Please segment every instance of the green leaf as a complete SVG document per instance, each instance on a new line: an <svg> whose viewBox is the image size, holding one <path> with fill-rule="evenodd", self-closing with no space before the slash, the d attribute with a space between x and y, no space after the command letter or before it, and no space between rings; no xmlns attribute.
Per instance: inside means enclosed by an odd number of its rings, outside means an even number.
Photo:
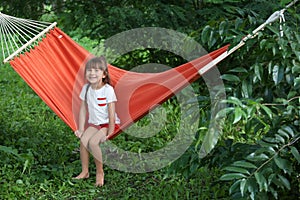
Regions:
<svg viewBox="0 0 300 200"><path fill-rule="evenodd" d="M257 64L254 66L254 70L255 74L260 81L262 80L263 74L263 69L262 65Z"/></svg>
<svg viewBox="0 0 300 200"><path fill-rule="evenodd" d="M225 174L220 177L220 180L225 181L233 180L235 179L246 178L246 176L244 174L240 173L227 173L229 174Z"/></svg>
<svg viewBox="0 0 300 200"><path fill-rule="evenodd" d="M295 88L293 89L300 88L300 77L296 77L298 78L295 78L294 82L294 86Z"/></svg>
<svg viewBox="0 0 300 200"><path fill-rule="evenodd" d="M23 166L23 169L22 174L24 174L24 173L29 166L29 160L26 160Z"/></svg>
<svg viewBox="0 0 300 200"><path fill-rule="evenodd" d="M299 164L300 162L300 155L298 150L296 150L298 149L292 146L290 146L291 151L294 157L295 157L298 162Z"/></svg>
<svg viewBox="0 0 300 200"><path fill-rule="evenodd" d="M11 154L18 158L18 159L22 160L22 158L18 153L16 149L13 149L10 147L0 145L0 151L5 152L3 153Z"/></svg>
<svg viewBox="0 0 300 200"><path fill-rule="evenodd" d="M229 189L229 194L233 194L237 189L241 181L242 180L238 180L234 182Z"/></svg>
<svg viewBox="0 0 300 200"><path fill-rule="evenodd" d="M290 137L288 133L285 133L287 132L282 129L279 129L278 132L281 136L286 137L286 139L289 139Z"/></svg>
<svg viewBox="0 0 300 200"><path fill-rule="evenodd" d="M277 143L276 139L272 137L264 137L263 140L269 143L276 145Z"/></svg>
<svg viewBox="0 0 300 200"><path fill-rule="evenodd" d="M243 24L243 20L241 18L237 18L235 22L235 29L238 30L241 26Z"/></svg>
<svg viewBox="0 0 300 200"><path fill-rule="evenodd" d="M266 106L264 105L260 105L260 106L266 113L270 119L272 119L272 115L273 115L272 111Z"/></svg>
<svg viewBox="0 0 300 200"><path fill-rule="evenodd" d="M278 175L278 176L280 180L287 189L290 190L291 189L290 185L290 181L289 183L288 179L283 176L279 174Z"/></svg>
<svg viewBox="0 0 300 200"><path fill-rule="evenodd" d="M241 101L239 101L241 100L235 97L230 97L226 100L225 101L224 103L231 103L236 105L240 107L243 107L243 105Z"/></svg>
<svg viewBox="0 0 300 200"><path fill-rule="evenodd" d="M238 76L230 74L224 74L220 77L224 80L226 80L232 82L240 82L240 80Z"/></svg>
<svg viewBox="0 0 300 200"><path fill-rule="evenodd" d="M248 97L252 96L252 83L248 82L250 81L244 80L242 82L242 91L245 98L250 98Z"/></svg>
<svg viewBox="0 0 300 200"><path fill-rule="evenodd" d="M278 192L276 190L275 191L273 187L269 187L270 190L275 199L278 199Z"/></svg>
<svg viewBox="0 0 300 200"><path fill-rule="evenodd" d="M228 171L241 173L246 174L250 174L249 171L243 168L239 167L232 167L231 166L223 168Z"/></svg>
<svg viewBox="0 0 300 200"><path fill-rule="evenodd" d="M272 48L273 56L276 56L278 54L279 50L277 46L273 45Z"/></svg>
<svg viewBox="0 0 300 200"><path fill-rule="evenodd" d="M223 109L218 112L216 116L216 119L222 118L235 109L233 108L235 107L227 107Z"/></svg>
<svg viewBox="0 0 300 200"><path fill-rule="evenodd" d="M256 178L251 178L253 179L248 179L247 187L248 191L250 194L251 199L255 200L254 199L255 194L257 191L257 183L255 179Z"/></svg>
<svg viewBox="0 0 300 200"><path fill-rule="evenodd" d="M289 161L278 156L277 155L274 159L275 162L278 167L284 171L284 173L292 174L290 173L293 171L291 163Z"/></svg>
<svg viewBox="0 0 300 200"><path fill-rule="evenodd" d="M257 150L256 153L270 153L267 155L275 155L277 153L275 149L271 146L267 146L269 147L262 147ZM260 142L259 144L261 144Z"/></svg>
<svg viewBox="0 0 300 200"><path fill-rule="evenodd" d="M284 144L285 144L285 140L281 135L277 134L275 134L275 138L280 142Z"/></svg>
<svg viewBox="0 0 300 200"><path fill-rule="evenodd" d="M238 108L235 108L234 113L234 119L233 124L234 124L241 120L243 113L242 109L240 107L236 107Z"/></svg>
<svg viewBox="0 0 300 200"><path fill-rule="evenodd" d="M231 72L244 73L248 73L247 69L246 69L243 67L238 67L234 68L228 71Z"/></svg>
<svg viewBox="0 0 300 200"><path fill-rule="evenodd" d="M232 164L234 166L248 168L256 169L257 167L253 164L249 162L245 161L237 161Z"/></svg>
<svg viewBox="0 0 300 200"><path fill-rule="evenodd" d="M284 76L284 67L282 66L275 65L273 68L273 80L276 86L279 82L281 82Z"/></svg>
<svg viewBox="0 0 300 200"><path fill-rule="evenodd" d="M273 183L278 187L283 188L284 187L283 183L278 179L280 178L277 178L277 174L276 176L272 178L272 183Z"/></svg>
<svg viewBox="0 0 300 200"><path fill-rule="evenodd" d="M228 21L222 21L219 26L219 34L222 36L226 31L227 33L227 28L226 28L228 23L226 22Z"/></svg>
<svg viewBox="0 0 300 200"><path fill-rule="evenodd" d="M294 50L294 54L295 52L297 59L298 57L300 61L300 51Z"/></svg>
<svg viewBox="0 0 300 200"><path fill-rule="evenodd" d="M257 172L255 172L254 175L258 184L259 184L259 188L260 192L263 191L268 191L268 187L267 182L265 178L261 173Z"/></svg>
<svg viewBox="0 0 300 200"><path fill-rule="evenodd" d="M260 154L252 153L246 157L247 160L254 161L263 161L269 159L269 158L266 154L262 153Z"/></svg>
<svg viewBox="0 0 300 200"><path fill-rule="evenodd" d="M246 188L247 179L242 179L240 183L240 191L243 198Z"/></svg>
<svg viewBox="0 0 300 200"><path fill-rule="evenodd" d="M209 39L210 33L212 30L210 26L208 25L206 26L205 26L201 34L201 40L203 43L207 43Z"/></svg>
<svg viewBox="0 0 300 200"><path fill-rule="evenodd" d="M273 148L277 148L278 145L276 144L271 143L267 142L263 141L265 140L262 140L258 141L258 144L263 147L268 149L266 150L270 152L274 151L275 153L275 149Z"/></svg>
<svg viewBox="0 0 300 200"><path fill-rule="evenodd" d="M287 133L292 137L294 137L294 133L293 129L289 126L284 126L279 130L285 131Z"/></svg>
<svg viewBox="0 0 300 200"><path fill-rule="evenodd" d="M277 174L273 173L269 175L268 180L268 184L270 185L276 177L276 175Z"/></svg>
<svg viewBox="0 0 300 200"><path fill-rule="evenodd" d="M209 45L209 47L213 47L217 41L214 31L211 31L210 34L208 43Z"/></svg>
<svg viewBox="0 0 300 200"><path fill-rule="evenodd" d="M265 49L265 44L266 46L267 40L266 39L262 39L260 42L260 47L261 49Z"/></svg>
<svg viewBox="0 0 300 200"><path fill-rule="evenodd" d="M300 73L300 65L297 65L295 62L294 65L292 68L292 73Z"/></svg>

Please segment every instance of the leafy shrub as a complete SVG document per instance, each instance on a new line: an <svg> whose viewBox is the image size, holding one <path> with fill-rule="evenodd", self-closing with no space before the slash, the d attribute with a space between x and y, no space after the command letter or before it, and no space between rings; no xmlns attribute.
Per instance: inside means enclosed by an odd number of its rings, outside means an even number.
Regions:
<svg viewBox="0 0 300 200"><path fill-rule="evenodd" d="M285 126L278 130L277 134L271 134L258 141L255 150L249 154L242 160L237 160L223 169L227 171L220 179L224 181L234 181L230 189L230 194L235 197L244 197L248 196L252 199L262 199L273 198L269 195L272 195L274 199L278 199L281 192L280 190L291 190L292 188L290 181L291 180L299 175L297 169L300 163L300 155L296 147L294 146L300 138L300 134L295 134L292 128L288 126ZM296 199L298 191L289 193L289 197L295 196ZM294 184L295 189L299 191Z"/></svg>

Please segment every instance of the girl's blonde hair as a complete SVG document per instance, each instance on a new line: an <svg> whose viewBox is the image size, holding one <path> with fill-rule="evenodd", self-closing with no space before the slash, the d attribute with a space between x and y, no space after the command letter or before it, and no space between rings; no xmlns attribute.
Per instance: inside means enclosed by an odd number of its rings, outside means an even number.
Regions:
<svg viewBox="0 0 300 200"><path fill-rule="evenodd" d="M103 81L103 83L111 84L110 83L110 79L108 71L107 63L105 57L103 56L99 56L101 57L94 57L92 58L86 63L85 68L85 76L88 69L101 69L104 73L105 76L102 81Z"/></svg>

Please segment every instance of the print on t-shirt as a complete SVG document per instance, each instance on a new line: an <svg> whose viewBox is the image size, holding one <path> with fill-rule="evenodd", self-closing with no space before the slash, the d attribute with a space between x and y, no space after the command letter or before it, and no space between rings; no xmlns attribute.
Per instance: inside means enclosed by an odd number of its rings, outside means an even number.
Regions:
<svg viewBox="0 0 300 200"><path fill-rule="evenodd" d="M98 107L99 106L106 106L106 97L101 97L103 98L97 98Z"/></svg>

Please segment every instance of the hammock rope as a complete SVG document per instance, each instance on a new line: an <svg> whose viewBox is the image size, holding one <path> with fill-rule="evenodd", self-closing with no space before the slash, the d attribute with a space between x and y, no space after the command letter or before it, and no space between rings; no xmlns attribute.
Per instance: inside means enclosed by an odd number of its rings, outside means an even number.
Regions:
<svg viewBox="0 0 300 200"><path fill-rule="evenodd" d="M37 40L42 37L57 25L57 22L52 23L27 19L13 17L0 12L0 37L3 56L4 60L2 61L5 63L22 53L30 49L35 45ZM280 23L280 35L283 36L282 25L285 21L284 12L289 8L295 5L300 1L298 0L293 0L287 5L283 9L276 11L262 24L249 34L242 39L239 44L229 50L226 54L225 58L231 54L244 45L247 40L256 37L259 32L264 29L267 25L272 23L279 19ZM206 68L199 72L202 74L206 72ZM207 69L209 69L208 65Z"/></svg>
<svg viewBox="0 0 300 200"><path fill-rule="evenodd" d="M281 38L283 36L282 23L286 22L285 21L284 12L289 8L295 5L299 2L299 0L295 0L291 2L284 8L278 11L276 11L272 14L271 14L267 20L254 30L243 38L237 45L231 48L227 51L225 52L216 59L211 63L210 63L206 66L200 69L199 72L201 75L208 71L211 67L217 64L224 59L233 53L244 45L245 45L246 41L247 41L256 37L258 34L260 32L268 25L274 22L279 19L280 25L280 34Z"/></svg>
<svg viewBox="0 0 300 200"><path fill-rule="evenodd" d="M21 53L30 49L37 44L40 38L41 38L51 29L56 26L56 22L52 23L20 18L18 18L4 14L0 12L0 29L1 37L0 35L1 42L2 52L4 60L3 62L5 63Z"/></svg>

